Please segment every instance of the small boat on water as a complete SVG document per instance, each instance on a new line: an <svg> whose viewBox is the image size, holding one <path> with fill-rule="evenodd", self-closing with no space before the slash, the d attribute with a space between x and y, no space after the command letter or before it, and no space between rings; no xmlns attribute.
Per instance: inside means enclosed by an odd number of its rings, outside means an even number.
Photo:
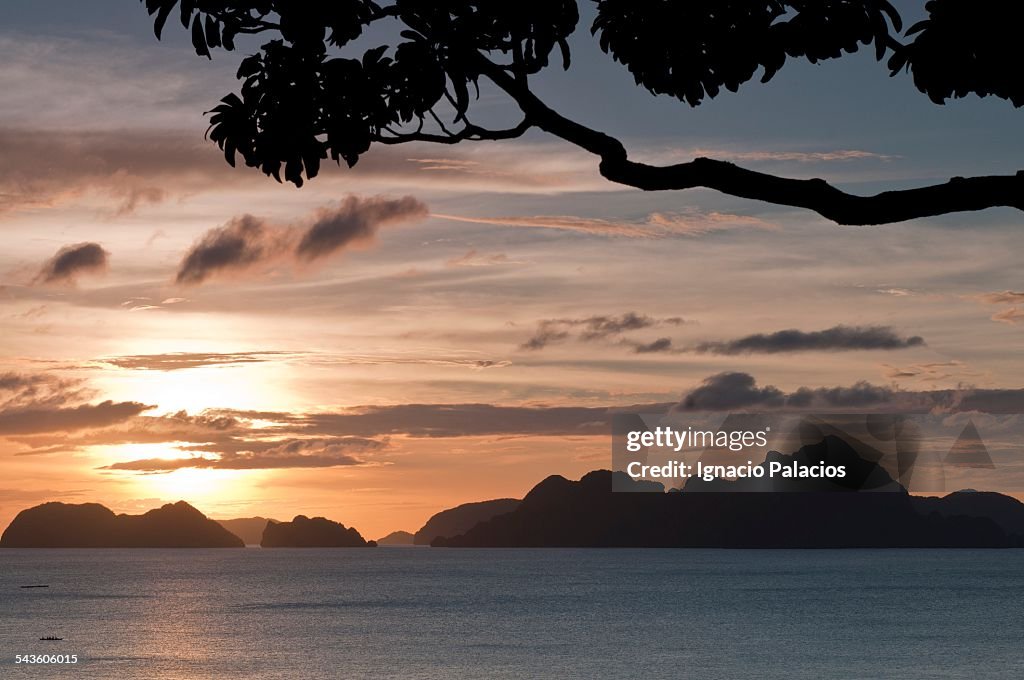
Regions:
<svg viewBox="0 0 1024 680"><path fill-rule="evenodd" d="M62 641L63 639L62 637L50 636L47 636L39 638L40 641Z"/></svg>
<svg viewBox="0 0 1024 680"><path fill-rule="evenodd" d="M19 587L25 589L32 588L47 588L50 586L47 584L32 584L30 585L23 585Z"/></svg>

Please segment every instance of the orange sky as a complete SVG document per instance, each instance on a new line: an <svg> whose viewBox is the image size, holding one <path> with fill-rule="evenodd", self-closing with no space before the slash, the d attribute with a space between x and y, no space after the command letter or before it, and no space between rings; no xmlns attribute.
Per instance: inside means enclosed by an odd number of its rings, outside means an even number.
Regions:
<svg viewBox="0 0 1024 680"><path fill-rule="evenodd" d="M1019 388L1024 382L1019 352L1024 303L1018 258L1024 239L1019 212L997 210L871 229L840 229L811 215L700 192L655 194L621 190L599 178L592 158L539 136L503 144L375 149L353 170L330 169L302 189L277 184L254 171L230 168L202 135L206 105L234 85L231 62L194 60L181 44L153 42L145 13L130 4L103 35L44 24L0 31L0 153L0 234L0 527L19 510L46 500L101 503L129 513L184 498L213 517L326 515L375 538L395 529L416 530L435 511L467 501L523 494L548 474L575 476L610 463L610 442L596 422L607 407L675 403L710 376L736 370L785 392L868 383L889 390ZM851 113L841 124L825 125L837 92L785 84L814 117L815 125L782 127L766 112L778 101L756 89L674 119L661 99L623 112L609 124L636 130L637 157L664 162L704 153L792 176L824 176L868 191L876 180L907 183L1015 162L991 151L999 141L964 121L1004 115L1001 103L922 105L908 122L902 100L878 101L906 138ZM792 329L808 335L841 327L882 333L887 344L873 346L866 334L833 333L824 350L733 351L747 337ZM588 76L564 105L582 117L612 115L586 103L607 90L631 92L629 74L614 69L606 80ZM878 99L862 81L869 62L853 60L852 71L803 72L820 84L841 73L851 100ZM219 265L204 247L240 233L248 240L245 262ZM977 152L943 145L954 130L970 135ZM749 121L728 135L716 127L716 119ZM86 262L81 243L102 248L101 262ZM314 252L300 245L327 233Z"/></svg>

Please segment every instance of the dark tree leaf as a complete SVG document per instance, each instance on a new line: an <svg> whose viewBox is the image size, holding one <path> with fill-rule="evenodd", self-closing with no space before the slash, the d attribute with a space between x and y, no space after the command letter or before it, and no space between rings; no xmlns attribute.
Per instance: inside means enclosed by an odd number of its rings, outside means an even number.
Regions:
<svg viewBox="0 0 1024 680"><path fill-rule="evenodd" d="M592 28L602 50L628 67L637 82L655 94L669 94L697 107L706 97L715 97L723 87L733 92L763 69L762 82L767 82L782 68L787 58L803 58L813 63L859 50L860 45L876 44L876 57L882 60L890 42L889 23L900 25L898 13L886 0L687 0L681 3L658 0L596 0L599 11Z"/></svg>
<svg viewBox="0 0 1024 680"><path fill-rule="evenodd" d="M198 56L205 56L212 59L209 48L207 44L204 30L200 15L197 14L194 18L192 25L192 43Z"/></svg>
<svg viewBox="0 0 1024 680"><path fill-rule="evenodd" d="M1016 107L1024 106L1024 57L1021 50L1020 31L1024 23L1024 7L1021 3L1002 0L930 0L926 5L929 17L908 29L907 34L916 38L888 63L893 75L906 67L911 71L915 85L935 103L942 104L951 98L961 98L972 94L983 97L991 95L1009 100Z"/></svg>

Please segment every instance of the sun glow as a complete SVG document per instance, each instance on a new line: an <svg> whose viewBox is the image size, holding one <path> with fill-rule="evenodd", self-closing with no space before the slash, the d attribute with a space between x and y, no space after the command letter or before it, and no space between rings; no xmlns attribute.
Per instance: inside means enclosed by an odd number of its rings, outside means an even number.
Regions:
<svg viewBox="0 0 1024 680"><path fill-rule="evenodd" d="M109 472L131 483L133 495L142 498L158 498L166 502L184 500L204 510L251 496L253 484L263 477L262 471L234 470L183 467L175 470L152 472L133 470L113 470ZM154 444L132 444L104 447L98 457L105 460L104 467L121 462L148 460L177 460L189 458L195 454L177 449L173 443Z"/></svg>
<svg viewBox="0 0 1024 680"><path fill-rule="evenodd" d="M200 469L187 468L165 473L141 475L134 480L141 492L148 496L163 498L169 501L184 500L201 508L213 502L221 503L233 497L246 495L238 493L240 487L248 487L243 472L228 470Z"/></svg>
<svg viewBox="0 0 1024 680"><path fill-rule="evenodd" d="M282 390L271 388L270 367L251 365L245 366L213 367L171 371L119 371L114 388L108 392L114 399L122 395L127 399L142 401L157 407L147 415L158 415L182 411L194 414L206 409L269 410L287 409L288 404L281 398Z"/></svg>

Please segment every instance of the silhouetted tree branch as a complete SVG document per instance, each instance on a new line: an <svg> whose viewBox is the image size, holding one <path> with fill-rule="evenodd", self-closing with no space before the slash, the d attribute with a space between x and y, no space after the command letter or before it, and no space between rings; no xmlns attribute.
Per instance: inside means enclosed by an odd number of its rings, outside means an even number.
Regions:
<svg viewBox="0 0 1024 680"><path fill-rule="evenodd" d="M839 224L877 224L998 206L1024 209L1024 174L961 178L933 186L862 196L849 194L820 179L801 180L778 177L709 158L663 167L634 162L619 140L555 112L530 89L530 77L549 67L555 50L564 70L571 66L568 38L580 20L576 0L399 0L385 7L370 0L143 0L154 21L157 38L176 7L199 55L210 57L211 48L233 49L236 35L272 33L277 36L239 64L240 93L227 95L211 112L209 135L233 166L237 155L270 176L299 184L317 175L323 158L354 165L372 144L435 143L514 139L535 127L598 156L601 175L611 181L649 191L707 187L735 196L813 210ZM631 71L638 85L655 94L668 94L694 107L725 89L733 92L759 74L765 83L792 57L816 61L840 57L872 44L878 61L887 57L891 74L910 71L917 87L939 105L951 97L994 95L1024 106L1024 78L1020 77L1017 32L1024 15L1019 4L993 0L928 0L928 18L905 32L914 39L904 46L897 38L903 22L887 0L593 0L598 12L591 29L604 51ZM470 122L469 111L481 77L495 84L522 113L522 122L510 128L490 129ZM372 23L398 22L402 40L365 50L357 59L340 56Z"/></svg>

